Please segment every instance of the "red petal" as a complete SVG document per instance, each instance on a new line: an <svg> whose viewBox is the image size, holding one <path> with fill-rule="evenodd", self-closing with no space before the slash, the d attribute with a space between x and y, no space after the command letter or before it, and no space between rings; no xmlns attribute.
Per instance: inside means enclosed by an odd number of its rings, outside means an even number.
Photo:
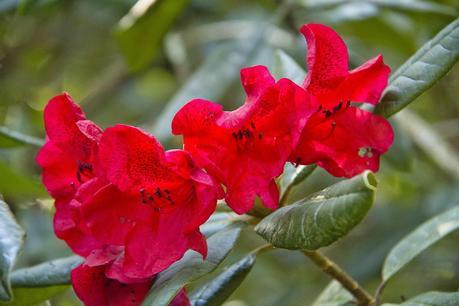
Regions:
<svg viewBox="0 0 459 306"><path fill-rule="evenodd" d="M152 284L152 280L149 280L137 283L125 284L119 282L105 277L105 266L91 267L84 264L72 270L71 275L72 284L75 292L79 299L83 301L86 306L137 306L141 304Z"/></svg>
<svg viewBox="0 0 459 306"><path fill-rule="evenodd" d="M348 74L348 53L346 45L337 33L332 29L326 26L319 24L306 24L301 28L301 32L305 37L307 41L307 60L309 71L303 86L315 95L322 94L329 90L336 88L340 83Z"/></svg>
<svg viewBox="0 0 459 306"><path fill-rule="evenodd" d="M170 214L163 213L152 224L148 225L138 224L129 234L127 238L124 269L125 275L132 278L143 278L151 276L160 272L167 268L173 263L181 258L189 247L189 242L183 231L186 215ZM179 209L177 212L182 213Z"/></svg>
<svg viewBox="0 0 459 306"><path fill-rule="evenodd" d="M335 93L336 97L331 99L337 101L347 101L366 102L376 105L379 101L382 93L387 85L390 72L390 68L384 64L382 56L380 55L375 57L356 69L350 72L349 76L341 83Z"/></svg>
<svg viewBox="0 0 459 306"><path fill-rule="evenodd" d="M388 121L381 117L355 107L350 107L324 119L323 114L316 113L304 129L302 139L292 159L294 162L299 156L302 164L318 163L322 167L335 176L342 176L351 177L360 173L367 169L373 171L377 171L379 167L379 159L380 155L386 152L392 144L394 136L392 128Z"/></svg>
<svg viewBox="0 0 459 306"><path fill-rule="evenodd" d="M51 196L57 199L68 199L72 197L76 190L79 184L76 176L77 170L77 164L75 160L65 152L59 148L52 142L47 142L39 152L36 158L37 163L39 164L43 171L42 176L42 180Z"/></svg>
<svg viewBox="0 0 459 306"><path fill-rule="evenodd" d="M273 180L282 173L284 164L296 143L307 119L317 108L303 89L286 79L282 79L274 85L265 89L258 99L245 104L235 111L229 112L222 112L221 107L208 101L200 100L195 100L186 105L179 111L174 119L175 126L180 128L175 129L174 133L182 133L184 137L184 147L205 170L226 186L227 190L226 200L229 206L238 213L244 213L251 209L256 196L260 196L268 207L276 208L278 200L278 192Z"/></svg>
<svg viewBox="0 0 459 306"><path fill-rule="evenodd" d="M124 191L133 188L140 188L147 184L154 184L173 179L172 173L163 166L165 160L163 147L154 137L134 127L123 125L117 125L106 130L101 139L99 146L99 153L100 165L109 180L119 188Z"/></svg>
<svg viewBox="0 0 459 306"><path fill-rule="evenodd" d="M208 250L205 236L198 230L197 230L192 233L188 235L189 244L189 248L199 253L203 256L204 260L207 256L207 252Z"/></svg>
<svg viewBox="0 0 459 306"><path fill-rule="evenodd" d="M49 139L57 143L67 143L68 140L74 138L79 131L76 125L77 121L86 119L84 114L80 107L74 102L68 94L64 93L64 94L53 97L46 106L44 112L44 120L46 132Z"/></svg>
<svg viewBox="0 0 459 306"><path fill-rule="evenodd" d="M186 291L184 288L183 289L179 291L179 292L169 305L170 306L190 306L190 302L187 296Z"/></svg>
<svg viewBox="0 0 459 306"><path fill-rule="evenodd" d="M241 81L249 101L258 99L267 87L274 85L275 81L265 66L259 66L255 66L241 69L240 73L241 77Z"/></svg>
<svg viewBox="0 0 459 306"><path fill-rule="evenodd" d="M124 245L126 237L131 229L139 222L149 222L153 217L153 211L147 206L142 204L140 194L130 194L122 192L113 185L109 185L97 193L87 202L82 205L82 210L83 218L91 232L101 243L120 245Z"/></svg>
<svg viewBox="0 0 459 306"><path fill-rule="evenodd" d="M53 221L55 234L59 238L65 241L69 246L73 252L81 256L87 256L93 249L101 247L101 244L93 237L86 232L85 232L80 223L80 218L78 210L73 207L72 203L65 201L57 200L55 204L56 210Z"/></svg>

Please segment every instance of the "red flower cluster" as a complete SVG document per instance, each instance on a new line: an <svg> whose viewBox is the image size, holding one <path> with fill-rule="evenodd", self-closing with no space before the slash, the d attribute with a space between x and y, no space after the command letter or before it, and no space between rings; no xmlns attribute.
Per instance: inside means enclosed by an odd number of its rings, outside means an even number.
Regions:
<svg viewBox="0 0 459 306"><path fill-rule="evenodd" d="M207 248L205 239L198 227L206 221L215 209L217 199L223 196L221 188L212 177L196 166L188 153L181 150L165 151L155 138L134 127L117 125L103 131L91 121L87 120L81 110L68 95L64 94L51 99L44 111L47 142L36 158L43 171L43 182L56 201L56 213L54 219L54 227L57 236L65 241L75 253L85 258L85 263L72 271L72 283L78 296L88 305L100 306L107 305L138 305L149 289L156 274L163 270L182 257L189 248L206 256Z"/></svg>
<svg viewBox="0 0 459 306"><path fill-rule="evenodd" d="M54 222L56 235L65 241L74 252L84 257L86 262L72 271L72 282L76 293L86 305L110 306L139 305L154 281L155 275L180 259L187 250L194 250L206 257L207 243L199 228L215 210L216 200L225 197L227 203L236 213L243 214L252 209L255 198L259 197L267 208L276 209L279 199L279 192L275 180L282 172L287 161L297 164L317 164L336 176L351 177L367 169L378 171L380 155L388 150L393 140L393 129L385 119L355 106L354 102L377 104L386 85L390 70L380 56L349 72L347 48L339 36L331 29L322 25L309 24L301 29L308 43L308 64L310 69L302 87L287 79L274 80L266 67L258 66L241 69L241 81L247 96L243 105L234 111L224 111L219 104L199 99L190 101L175 116L172 123L172 133L183 135L184 150L165 151L154 137L134 127L117 125L104 131L86 118L81 110L66 94L52 98L44 112L47 142L36 158L43 171L43 181L55 201L56 211ZM176 306L189 304L183 289L173 302Z"/></svg>

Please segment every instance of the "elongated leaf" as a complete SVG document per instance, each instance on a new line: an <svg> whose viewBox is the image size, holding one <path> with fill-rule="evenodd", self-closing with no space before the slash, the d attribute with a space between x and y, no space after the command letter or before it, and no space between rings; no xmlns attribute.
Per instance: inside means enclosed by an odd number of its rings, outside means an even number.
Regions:
<svg viewBox="0 0 459 306"><path fill-rule="evenodd" d="M386 281L424 250L451 232L459 227L459 206L457 206L427 221L413 231L397 244L389 253L384 263L382 273L383 281Z"/></svg>
<svg viewBox="0 0 459 306"><path fill-rule="evenodd" d="M340 283L336 281L331 281L327 286L320 294L312 305L313 306L338 306L353 305L351 304L353 297L346 289L342 287Z"/></svg>
<svg viewBox="0 0 459 306"><path fill-rule="evenodd" d="M0 196L0 301L7 301L11 300L12 296L10 280L10 273L15 262L19 251L22 245L24 237L24 232L16 221L8 206Z"/></svg>
<svg viewBox="0 0 459 306"><path fill-rule="evenodd" d="M56 285L58 286L38 287L25 287L27 288L19 287L13 287L14 300L10 302L0 302L0 306L35 306L46 301L55 296L64 292L71 287L68 285Z"/></svg>
<svg viewBox="0 0 459 306"><path fill-rule="evenodd" d="M11 273L11 284L14 297L13 301L4 303L0 303L0 305L17 306L32 306L43 302L67 290L70 286L70 271L84 260L80 257L76 256L69 256L71 257L57 259L31 267L19 269Z"/></svg>
<svg viewBox="0 0 459 306"><path fill-rule="evenodd" d="M236 290L246 277L254 265L256 260L256 254L250 254L232 265L214 279L193 293L191 297L192 303L193 306L217 306L222 305L225 300Z"/></svg>
<svg viewBox="0 0 459 306"><path fill-rule="evenodd" d="M15 287L40 287L49 286L70 284L70 271L83 261L81 257L77 256L69 256L71 257L62 258L43 263L29 268L18 269L11 274L11 284Z"/></svg>
<svg viewBox="0 0 459 306"><path fill-rule="evenodd" d="M177 0L173 1L163 0L138 0L127 15L122 18L119 24L116 34L118 41L131 71L137 71L143 69L150 63L157 54L160 49L162 40L169 29L184 10L189 2L189 0Z"/></svg>
<svg viewBox="0 0 459 306"><path fill-rule="evenodd" d="M420 95L432 86L437 81L447 73L459 59L459 19L457 19L446 27L420 49L395 72L390 79L390 84L386 90L381 101L375 109L375 112L386 117L391 116L405 107Z"/></svg>
<svg viewBox="0 0 459 306"><path fill-rule="evenodd" d="M363 220L372 205L377 182L373 173L367 171L362 174L351 179L339 182L307 198L285 207L279 209L265 218L255 227L255 231L274 246L289 249L303 249L314 250L329 245L345 235L353 228Z"/></svg>
<svg viewBox="0 0 459 306"><path fill-rule="evenodd" d="M181 260L177 262L159 275L153 286L142 304L144 306L163 306L169 303L185 285L211 272L219 265L232 249L240 233L242 224L234 224L227 229L219 232L210 237L207 242L208 246L208 253L207 257L204 261L201 255L193 251L188 251Z"/></svg>
<svg viewBox="0 0 459 306"><path fill-rule="evenodd" d="M23 145L30 145L39 147L43 145L44 141L41 139L26 135L3 126L0 126L0 148L13 147Z"/></svg>
<svg viewBox="0 0 459 306"><path fill-rule="evenodd" d="M450 293L446 292L436 292L428 292L417 296L407 301L396 305L405 306L455 306L459 305L459 292L454 292ZM395 304L383 304L383 306L395 306Z"/></svg>

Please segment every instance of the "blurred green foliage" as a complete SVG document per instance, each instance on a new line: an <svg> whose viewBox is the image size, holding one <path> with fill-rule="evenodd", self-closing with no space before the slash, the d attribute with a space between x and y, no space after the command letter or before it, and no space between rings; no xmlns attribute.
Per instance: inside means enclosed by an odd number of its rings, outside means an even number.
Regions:
<svg viewBox="0 0 459 306"><path fill-rule="evenodd" d="M168 120L176 109L193 97L213 99L232 109L242 102L243 92L238 80L239 69L246 65L265 64L274 69L276 49L281 49L300 63L304 63L305 45L297 30L303 23L315 22L330 25L342 35L350 49L352 66L356 66L381 52L393 71L429 39L459 15L458 0L391 0L295 0L282 2L271 0L201 0L181 1L169 0L145 1L123 0L0 0L0 125L27 135L43 138L42 110L48 99L62 91L68 91L84 108L89 118L104 127L119 123L143 126L159 135L168 148L180 147L180 139L169 138ZM393 148L382 160L376 203L366 220L344 239L324 251L342 265L369 289L377 287L384 258L397 241L425 220L459 203L459 171L446 167L457 164L459 143L459 67L455 66L450 73L411 105L409 116L394 119L397 137ZM52 204L39 181L39 170L34 161L38 147L15 144L14 140L0 138L0 190L28 234L18 266L30 265L69 254L63 242L56 239L52 232ZM260 256L244 283L229 299L226 306L310 305L330 280L299 253L278 250ZM417 258L392 279L384 292L384 301L396 303L422 292L433 290L454 291L459 287L459 235L456 231ZM337 181L318 169L292 193L292 199L298 199ZM231 264L263 241L252 231L245 230L237 250L226 260ZM53 305L66 306L79 305L70 290L51 301ZM436 154L439 145L445 144L451 160L440 162ZM405 126L417 126L414 132ZM427 129L429 137L422 137Z"/></svg>

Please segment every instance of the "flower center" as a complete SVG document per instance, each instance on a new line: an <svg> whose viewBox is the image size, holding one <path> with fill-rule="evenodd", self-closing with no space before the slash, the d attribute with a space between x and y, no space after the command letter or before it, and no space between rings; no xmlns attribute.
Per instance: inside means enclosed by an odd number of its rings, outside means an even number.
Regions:
<svg viewBox="0 0 459 306"><path fill-rule="evenodd" d="M93 178L94 176L93 169L92 165L86 162L78 161L77 164L77 170L76 175L78 182L83 183Z"/></svg>

